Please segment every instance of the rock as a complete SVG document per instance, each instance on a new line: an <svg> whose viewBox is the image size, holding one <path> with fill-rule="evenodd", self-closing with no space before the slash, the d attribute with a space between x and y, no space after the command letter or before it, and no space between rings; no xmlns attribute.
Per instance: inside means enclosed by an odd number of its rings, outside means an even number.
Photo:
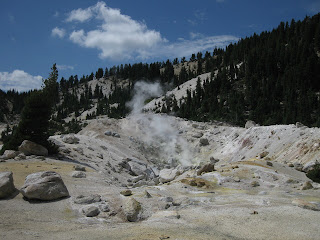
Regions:
<svg viewBox="0 0 320 240"><path fill-rule="evenodd" d="M141 210L141 204L136 200L132 197L129 197L124 199L123 210L126 217L129 222L134 222L138 220L139 219L138 216Z"/></svg>
<svg viewBox="0 0 320 240"><path fill-rule="evenodd" d="M75 165L74 167L75 171L86 171L85 167L80 165Z"/></svg>
<svg viewBox="0 0 320 240"><path fill-rule="evenodd" d="M118 138L120 138L120 135L117 133L112 133L112 136Z"/></svg>
<svg viewBox="0 0 320 240"><path fill-rule="evenodd" d="M218 159L213 158L215 157L210 157L210 162L211 164L215 164L221 160Z"/></svg>
<svg viewBox="0 0 320 240"><path fill-rule="evenodd" d="M320 211L320 204L317 204L313 203L300 199L294 199L292 202L293 205L306 209L312 210L315 211Z"/></svg>
<svg viewBox="0 0 320 240"><path fill-rule="evenodd" d="M214 164L209 163L207 164L206 164L199 169L198 168L197 174L198 176L202 174L203 173L211 172L215 170L214 168Z"/></svg>
<svg viewBox="0 0 320 240"><path fill-rule="evenodd" d="M252 127L255 127L256 125L256 123L254 121L250 120L248 120L245 125L245 128L248 129Z"/></svg>
<svg viewBox="0 0 320 240"><path fill-rule="evenodd" d="M253 181L252 183L251 181L251 186L254 187L260 186L259 182L255 181Z"/></svg>
<svg viewBox="0 0 320 240"><path fill-rule="evenodd" d="M313 186L311 182L310 181L306 181L303 185L301 189L302 190L308 190L313 188Z"/></svg>
<svg viewBox="0 0 320 240"><path fill-rule="evenodd" d="M27 176L25 182L20 191L23 195L25 197L28 199L49 200L53 200L69 196L69 193L60 175L53 171L46 171L44 172L39 172L31 174Z"/></svg>
<svg viewBox="0 0 320 240"><path fill-rule="evenodd" d="M23 153L22 153L18 154L19 155L15 158L22 160L26 159L26 155Z"/></svg>
<svg viewBox="0 0 320 240"><path fill-rule="evenodd" d="M305 125L300 122L296 122L295 126L298 128L306 128Z"/></svg>
<svg viewBox="0 0 320 240"><path fill-rule="evenodd" d="M199 132L197 132L193 134L192 137L197 138L201 138L203 135L203 133Z"/></svg>
<svg viewBox="0 0 320 240"><path fill-rule="evenodd" d="M86 173L82 171L74 171L74 173L73 171L71 176L74 178L86 178Z"/></svg>
<svg viewBox="0 0 320 240"><path fill-rule="evenodd" d="M131 196L132 195L132 191L129 189L124 189L126 190L122 190L120 193L121 195L126 196Z"/></svg>
<svg viewBox="0 0 320 240"><path fill-rule="evenodd" d="M131 175L137 176L141 175L145 175L145 172L147 168L145 164L135 160L132 160L128 162L128 164L130 168Z"/></svg>
<svg viewBox="0 0 320 240"><path fill-rule="evenodd" d="M165 210L167 211L158 211L151 216L150 218L151 220L155 220L160 221L158 222L165 221L167 219L174 219L172 220L180 219L181 216L180 215L177 211L171 211Z"/></svg>
<svg viewBox="0 0 320 240"><path fill-rule="evenodd" d="M240 182L240 178L239 177L235 177L233 178L234 182Z"/></svg>
<svg viewBox="0 0 320 240"><path fill-rule="evenodd" d="M62 138L62 141L69 144L78 144L80 140L78 139L80 138L78 138L72 134L68 135L67 135Z"/></svg>
<svg viewBox="0 0 320 240"><path fill-rule="evenodd" d="M264 158L270 153L266 151L265 151L261 153L260 154L260 158Z"/></svg>
<svg viewBox="0 0 320 240"><path fill-rule="evenodd" d="M295 162L294 167L297 171L302 171L303 169L303 165L300 163L296 163Z"/></svg>
<svg viewBox="0 0 320 240"><path fill-rule="evenodd" d="M160 171L159 176L159 181L162 183L166 183L172 181L179 175L180 175L180 171L176 169L164 169Z"/></svg>
<svg viewBox="0 0 320 240"><path fill-rule="evenodd" d="M11 172L0 172L0 199L2 198L6 198L12 195L16 190L15 185L14 187L13 177L13 173Z"/></svg>
<svg viewBox="0 0 320 240"><path fill-rule="evenodd" d="M266 164L267 166L271 166L272 168L273 164L273 163L269 161L267 161Z"/></svg>
<svg viewBox="0 0 320 240"><path fill-rule="evenodd" d="M287 167L294 167L294 165L295 164L291 163L286 164L289 166Z"/></svg>
<svg viewBox="0 0 320 240"><path fill-rule="evenodd" d="M146 190L145 190L144 194L146 198L152 198L151 194Z"/></svg>
<svg viewBox="0 0 320 240"><path fill-rule="evenodd" d="M24 154L28 156L29 155L47 156L48 154L48 150L44 147L40 145L28 140L24 140L20 146L18 148L19 151L24 153Z"/></svg>
<svg viewBox="0 0 320 240"><path fill-rule="evenodd" d="M104 204L100 204L99 207L100 211L105 212L110 212L110 209L108 205Z"/></svg>
<svg viewBox="0 0 320 240"><path fill-rule="evenodd" d="M10 159L14 159L19 153L19 152L12 150L5 150L4 154L3 155L3 159L5 160Z"/></svg>
<svg viewBox="0 0 320 240"><path fill-rule="evenodd" d="M307 163L308 164L305 164L302 170L302 171L307 173L308 172L312 170L314 170L314 169L318 164L319 166L319 163L316 159L316 161L312 161Z"/></svg>
<svg viewBox="0 0 320 240"><path fill-rule="evenodd" d="M98 207L94 206L87 206L83 208L82 209L83 214L87 217L92 217L96 216L100 214L100 211Z"/></svg>
<svg viewBox="0 0 320 240"><path fill-rule="evenodd" d="M86 195L81 195L77 196L74 200L74 203L79 204L89 204L99 202L101 201L101 196L97 194L92 194L94 195L84 196Z"/></svg>
<svg viewBox="0 0 320 240"><path fill-rule="evenodd" d="M209 145L209 142L207 138L200 138L200 142L199 140L200 146L205 146Z"/></svg>
<svg viewBox="0 0 320 240"><path fill-rule="evenodd" d="M132 178L132 182L135 183L146 178L146 176L144 175L140 175Z"/></svg>
<svg viewBox="0 0 320 240"><path fill-rule="evenodd" d="M104 134L107 136L112 136L112 132L110 131L106 131Z"/></svg>

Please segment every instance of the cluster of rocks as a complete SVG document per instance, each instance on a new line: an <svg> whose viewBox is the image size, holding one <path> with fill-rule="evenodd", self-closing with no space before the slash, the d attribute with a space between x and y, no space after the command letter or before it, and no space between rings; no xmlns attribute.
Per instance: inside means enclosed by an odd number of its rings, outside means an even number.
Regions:
<svg viewBox="0 0 320 240"><path fill-rule="evenodd" d="M114 132L108 130L107 132L106 130L104 134L107 136L110 136L118 138L120 138L120 135L118 133Z"/></svg>
<svg viewBox="0 0 320 240"><path fill-rule="evenodd" d="M20 192L26 199L31 200L39 200L50 201L70 196L69 193L60 175L53 171L46 171L44 172L39 172L30 174L26 177L24 185L21 187ZM16 190L13 181L13 176L12 172L2 172L0 175L0 198L7 198L11 196Z"/></svg>

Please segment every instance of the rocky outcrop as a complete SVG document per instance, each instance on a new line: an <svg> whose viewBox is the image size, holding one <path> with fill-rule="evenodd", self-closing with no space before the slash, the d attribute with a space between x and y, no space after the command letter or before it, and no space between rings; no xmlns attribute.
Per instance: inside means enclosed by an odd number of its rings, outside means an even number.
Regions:
<svg viewBox="0 0 320 240"><path fill-rule="evenodd" d="M11 196L16 190L16 189L14 185L13 178L13 173L11 172L0 172L0 198L6 198Z"/></svg>
<svg viewBox="0 0 320 240"><path fill-rule="evenodd" d="M62 138L62 141L69 144L78 144L80 140L78 139L80 138L78 138L72 134L68 135L67 135Z"/></svg>
<svg viewBox="0 0 320 240"><path fill-rule="evenodd" d="M179 175L180 175L180 171L177 169L164 169L160 171L159 176L159 181L162 183L166 183L172 181Z"/></svg>
<svg viewBox="0 0 320 240"><path fill-rule="evenodd" d="M48 154L48 150L44 147L43 146L28 140L24 140L20 146L19 145L18 150L22 152L26 155L30 155L47 156Z"/></svg>
<svg viewBox="0 0 320 240"><path fill-rule="evenodd" d="M132 197L128 197L130 198L125 198L123 206L123 210L126 217L129 222L134 222L139 220L138 216L141 210L141 205L137 200Z"/></svg>
<svg viewBox="0 0 320 240"><path fill-rule="evenodd" d="M47 171L43 172L39 172L31 174L27 176L24 184L20 191L26 199L49 200L54 200L69 196L69 193L60 175L53 171Z"/></svg>

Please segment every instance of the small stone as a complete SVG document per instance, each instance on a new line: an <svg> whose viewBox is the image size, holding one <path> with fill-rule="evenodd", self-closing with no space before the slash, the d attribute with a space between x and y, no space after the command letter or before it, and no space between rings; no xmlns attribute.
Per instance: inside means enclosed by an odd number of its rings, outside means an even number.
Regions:
<svg viewBox="0 0 320 240"><path fill-rule="evenodd" d="M75 165L74 167L75 171L86 171L86 168L83 166L79 165Z"/></svg>
<svg viewBox="0 0 320 240"><path fill-rule="evenodd" d="M124 196L131 196L132 195L132 191L130 189L126 189L120 192L120 194Z"/></svg>
<svg viewBox="0 0 320 240"><path fill-rule="evenodd" d="M86 196L84 195L80 195L75 198L74 203L79 204L89 204L99 202L101 201L101 196L97 194L94 194Z"/></svg>
<svg viewBox="0 0 320 240"><path fill-rule="evenodd" d="M106 131L104 134L107 136L112 136L112 132L110 131Z"/></svg>
<svg viewBox="0 0 320 240"><path fill-rule="evenodd" d="M105 204L101 204L100 206L99 204L100 211L105 212L110 212L110 210L109 206Z"/></svg>
<svg viewBox="0 0 320 240"><path fill-rule="evenodd" d="M234 182L240 182L240 181L239 177L235 177L233 178Z"/></svg>
<svg viewBox="0 0 320 240"><path fill-rule="evenodd" d="M94 206L86 206L88 207L84 207L82 210L82 211L86 217L92 217L96 216L100 214L100 211L98 207Z"/></svg>
<svg viewBox="0 0 320 240"><path fill-rule="evenodd" d="M254 187L260 186L259 182L255 181L253 181L252 183L251 181L251 186Z"/></svg>
<svg viewBox="0 0 320 240"><path fill-rule="evenodd" d="M144 194L145 192L145 197L148 198L152 198L152 196L146 189L145 191Z"/></svg>
<svg viewBox="0 0 320 240"><path fill-rule="evenodd" d="M294 164L292 163L288 163L288 167L294 167Z"/></svg>
<svg viewBox="0 0 320 240"><path fill-rule="evenodd" d="M200 142L199 140L200 144L200 146L205 146L209 145L209 142L207 138L200 138Z"/></svg>
<svg viewBox="0 0 320 240"><path fill-rule="evenodd" d="M81 171L75 171L72 173L72 177L75 178L86 178L86 173L85 173Z"/></svg>
<svg viewBox="0 0 320 240"><path fill-rule="evenodd" d="M273 166L273 163L269 161L268 161L265 163L269 166Z"/></svg>
<svg viewBox="0 0 320 240"><path fill-rule="evenodd" d="M173 202L173 198L171 197L166 197L165 200L167 202Z"/></svg>
<svg viewBox="0 0 320 240"><path fill-rule="evenodd" d="M254 215L258 214L258 212L257 211L253 211L249 214Z"/></svg>

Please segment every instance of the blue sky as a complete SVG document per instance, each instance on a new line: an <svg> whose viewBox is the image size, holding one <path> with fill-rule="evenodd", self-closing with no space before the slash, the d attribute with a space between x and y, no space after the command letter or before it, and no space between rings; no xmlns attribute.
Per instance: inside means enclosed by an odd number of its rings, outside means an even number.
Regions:
<svg viewBox="0 0 320 240"><path fill-rule="evenodd" d="M67 78L71 75L88 75L98 69L126 63L164 61L175 58L188 57L193 53L200 51L211 51L216 47L222 47L241 38L266 30L273 30L281 21L302 20L306 15L311 16L320 11L320 0L192 0L164 0L160 1L152 0L111 0L107 1L79 0L57 0L53 1L41 0L0 0L0 89L5 90L14 88L20 91L41 87L42 78L47 78L53 63L57 63L60 77Z"/></svg>

